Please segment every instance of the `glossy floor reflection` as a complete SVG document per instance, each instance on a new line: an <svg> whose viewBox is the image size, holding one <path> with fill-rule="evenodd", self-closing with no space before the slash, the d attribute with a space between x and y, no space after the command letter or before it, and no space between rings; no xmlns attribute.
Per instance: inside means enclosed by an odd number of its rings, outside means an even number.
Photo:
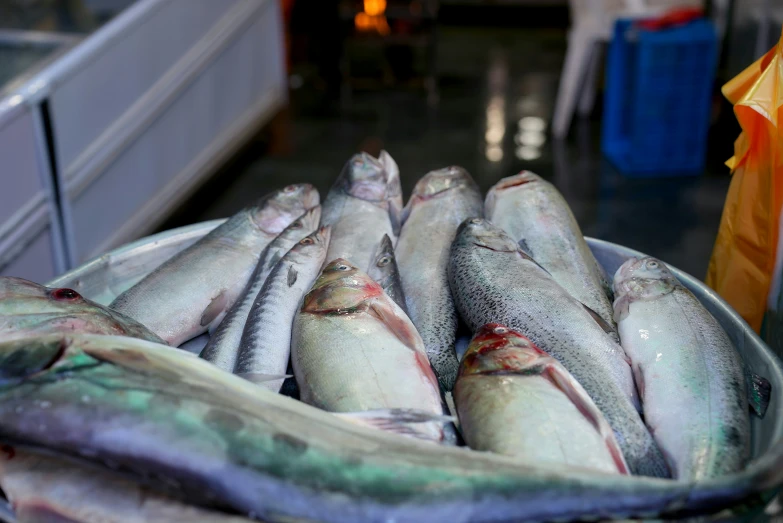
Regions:
<svg viewBox="0 0 783 523"><path fill-rule="evenodd" d="M710 152L720 160L711 162L714 171L695 178L634 179L621 176L600 155L600 117L576 123L565 143L553 143L547 131L565 47L565 32L552 30L442 28L439 42L440 104L429 108L422 91L357 92L346 105L326 101L306 80L303 87L292 92L290 108L273 124L273 139L259 140L241 154L162 228L229 215L272 188L296 181L310 181L325 193L348 157L360 149L377 154L381 147L388 150L400 166L406 197L419 177L432 169L455 163L469 169L484 191L503 177L527 168L549 179L564 193L585 234L622 244L658 257L703 279L716 233L729 180L729 173L719 163L731 155L731 148Z"/></svg>

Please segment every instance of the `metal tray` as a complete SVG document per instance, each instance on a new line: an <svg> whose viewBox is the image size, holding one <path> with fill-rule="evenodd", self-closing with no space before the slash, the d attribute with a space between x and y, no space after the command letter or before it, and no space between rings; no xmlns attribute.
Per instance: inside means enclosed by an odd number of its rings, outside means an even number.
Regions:
<svg viewBox="0 0 783 523"><path fill-rule="evenodd" d="M760 507L771 499L783 482L783 383L783 371L780 361L738 314L712 290L695 278L670 266L672 271L686 287L690 289L723 326L746 363L754 372L768 379L772 385L773 397L764 420L752 417L753 438L752 443L753 461L743 472L709 481L709 488L713 493L716 486L742 485L744 490L756 494L755 510L746 511L744 519L758 521ZM107 305L119 294L130 287L171 256L192 244L225 220L213 220L159 233L126 245L97 258L49 282L48 286L73 288L84 296ZM611 276L628 257L643 256L639 252L605 241L587 238L588 243L598 261ZM187 348L195 352L207 341L203 335ZM698 504L700 489L697 483L690 498Z"/></svg>

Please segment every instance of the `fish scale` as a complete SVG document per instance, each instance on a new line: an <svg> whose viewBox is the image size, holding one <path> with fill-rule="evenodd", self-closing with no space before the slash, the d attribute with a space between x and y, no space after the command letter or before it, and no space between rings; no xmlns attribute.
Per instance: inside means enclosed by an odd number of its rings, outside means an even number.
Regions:
<svg viewBox="0 0 783 523"><path fill-rule="evenodd" d="M554 281L549 274L523 253L514 241L499 228L482 219L471 219L462 225L452 248L449 275L456 305L462 317L473 331L488 323L500 323L520 332L536 345L559 361L576 379L588 393L609 422L632 471L638 475L668 476L668 470L662 455L637 411L638 400L630 367L622 348L598 325L581 304Z"/></svg>
<svg viewBox="0 0 783 523"><path fill-rule="evenodd" d="M253 381L255 376L284 375L287 369L290 355L292 325L297 308L302 298L315 280L324 261L330 236L330 227L323 227L295 245L283 256L270 273L252 306L241 338L235 372ZM268 381L257 379L264 386L276 392L280 390L283 380ZM297 275L293 281L291 277L292 271Z"/></svg>

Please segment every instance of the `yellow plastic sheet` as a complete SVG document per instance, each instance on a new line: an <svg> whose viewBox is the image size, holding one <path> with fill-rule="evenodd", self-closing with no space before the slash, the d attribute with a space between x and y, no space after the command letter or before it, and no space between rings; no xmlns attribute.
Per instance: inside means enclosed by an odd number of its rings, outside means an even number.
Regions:
<svg viewBox="0 0 783 523"><path fill-rule="evenodd" d="M743 130L735 143L734 156L726 162L733 174L706 279L707 284L714 289L758 332L761 328L774 271L778 237L780 211L783 204L783 136L779 125L783 125L783 35L778 45L724 86L721 91L734 105L734 112Z"/></svg>

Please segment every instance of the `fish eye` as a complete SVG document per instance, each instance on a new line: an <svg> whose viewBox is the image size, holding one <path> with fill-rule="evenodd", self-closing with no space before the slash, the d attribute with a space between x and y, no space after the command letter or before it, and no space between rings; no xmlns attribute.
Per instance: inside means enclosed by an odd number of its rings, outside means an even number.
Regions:
<svg viewBox="0 0 783 523"><path fill-rule="evenodd" d="M472 224L478 224L482 223L482 219L480 218L474 218L470 220L471 225Z"/></svg>
<svg viewBox="0 0 783 523"><path fill-rule="evenodd" d="M655 269L659 267L659 266L658 262L654 261L650 261L647 263L647 267L651 269Z"/></svg>
<svg viewBox="0 0 783 523"><path fill-rule="evenodd" d="M302 223L298 221L295 222L291 224L291 226L294 229L298 229L303 227Z"/></svg>
<svg viewBox="0 0 783 523"><path fill-rule="evenodd" d="M508 329L504 327L496 327L493 332L496 334L504 334L508 332Z"/></svg>
<svg viewBox="0 0 783 523"><path fill-rule="evenodd" d="M388 256L384 255L378 260L377 265L379 267L383 267L389 264L391 260L392 259Z"/></svg>
<svg viewBox="0 0 783 523"><path fill-rule="evenodd" d="M308 237L307 237L299 241L299 243L302 245L309 245L314 243L313 239Z"/></svg>
<svg viewBox="0 0 783 523"><path fill-rule="evenodd" d="M51 291L50 296L54 299L60 301L73 301L81 298L81 295L73 289L65 288L59 288Z"/></svg>
<svg viewBox="0 0 783 523"><path fill-rule="evenodd" d="M296 190L296 186L294 185L287 185L283 190L283 192L287 193L291 193L295 191Z"/></svg>
<svg viewBox="0 0 783 523"><path fill-rule="evenodd" d="M346 265L343 264L335 266L337 267L335 268L340 271L346 271L350 269L350 267Z"/></svg>

